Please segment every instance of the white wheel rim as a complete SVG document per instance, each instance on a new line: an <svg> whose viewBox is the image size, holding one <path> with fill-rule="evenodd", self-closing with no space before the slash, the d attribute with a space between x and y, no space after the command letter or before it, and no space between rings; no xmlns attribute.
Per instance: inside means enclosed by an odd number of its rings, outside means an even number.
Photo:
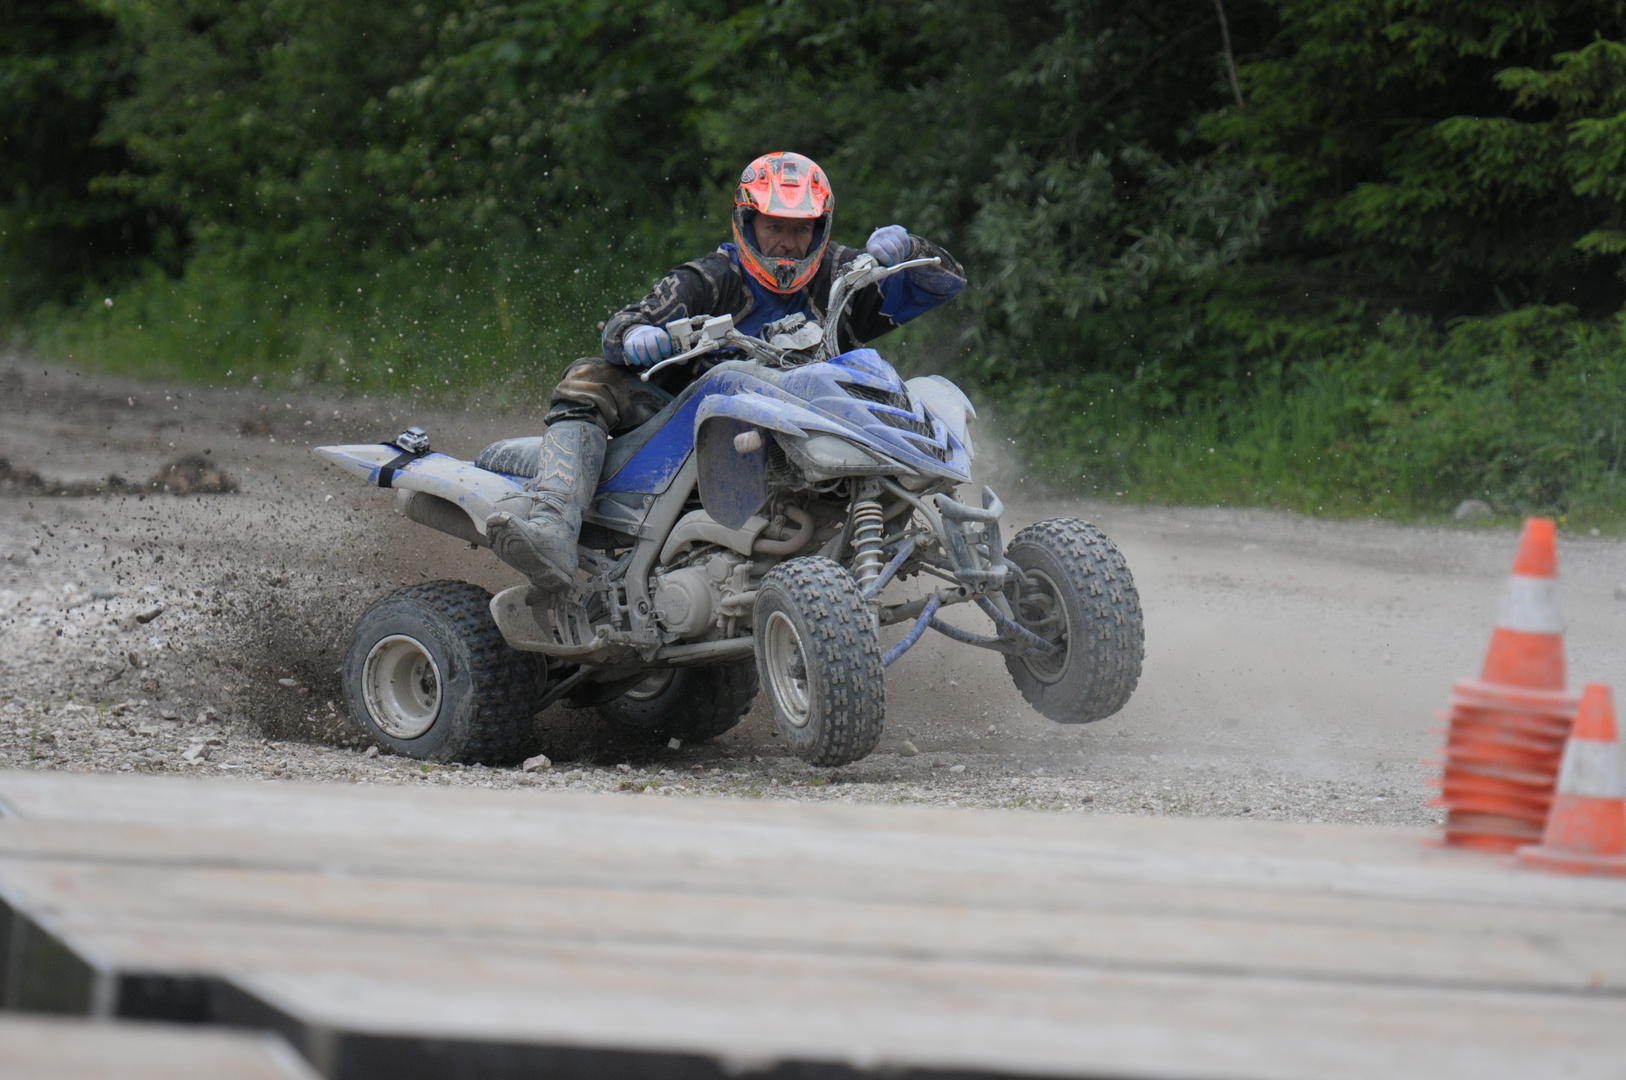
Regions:
<svg viewBox="0 0 1626 1080"><path fill-rule="evenodd" d="M788 724L798 729L806 727L811 717L811 698L807 673L808 666L804 649L795 624L785 613L776 611L770 615L764 633L764 656L770 688L779 714Z"/></svg>
<svg viewBox="0 0 1626 1080"><path fill-rule="evenodd" d="M1022 656L1022 662L1033 677L1048 685L1058 683L1067 675L1071 660L1071 644L1073 637L1068 608L1055 581L1042 571L1037 569L1026 570L1027 575L1042 582L1052 598L1060 614L1063 627L1063 650L1059 659L1053 656Z"/></svg>
<svg viewBox="0 0 1626 1080"><path fill-rule="evenodd" d="M368 654L363 671L363 694L369 715L381 730L392 737L405 740L420 737L432 727L438 717L443 698L441 673L433 657L421 642L407 635L391 635L378 641Z"/></svg>
<svg viewBox="0 0 1626 1080"><path fill-rule="evenodd" d="M628 699L641 702L652 700L667 690L676 674L673 669L653 672L623 694Z"/></svg>

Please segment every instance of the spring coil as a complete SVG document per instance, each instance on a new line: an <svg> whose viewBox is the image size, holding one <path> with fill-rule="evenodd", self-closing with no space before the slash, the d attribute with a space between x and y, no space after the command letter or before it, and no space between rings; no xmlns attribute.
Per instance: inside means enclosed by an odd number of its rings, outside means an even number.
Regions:
<svg viewBox="0 0 1626 1080"><path fill-rule="evenodd" d="M884 524L880 502L873 500L861 500L854 505L853 512L854 525L851 542L854 550L853 573L861 588L866 587L880 575L884 562L881 547Z"/></svg>

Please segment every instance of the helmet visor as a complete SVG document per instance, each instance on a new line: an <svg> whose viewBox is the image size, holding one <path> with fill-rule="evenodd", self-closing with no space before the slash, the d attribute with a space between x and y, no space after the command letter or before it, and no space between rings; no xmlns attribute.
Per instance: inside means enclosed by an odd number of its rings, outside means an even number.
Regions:
<svg viewBox="0 0 1626 1080"><path fill-rule="evenodd" d="M734 218L734 232L742 263L751 275L767 288L780 293L794 292L806 285L817 271L828 242L832 216L828 210L813 218L813 232L805 253L799 258L783 255L768 255L762 251L757 239L756 228L758 212L750 207L737 206Z"/></svg>

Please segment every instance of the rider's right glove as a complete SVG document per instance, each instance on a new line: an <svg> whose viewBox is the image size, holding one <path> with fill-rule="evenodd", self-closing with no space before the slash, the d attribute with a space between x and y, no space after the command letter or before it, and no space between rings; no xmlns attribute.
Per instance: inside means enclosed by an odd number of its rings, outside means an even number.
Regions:
<svg viewBox="0 0 1626 1080"><path fill-rule="evenodd" d="M671 339L665 330L655 326L639 325L628 331L623 340L623 348L627 363L634 367L650 367L673 354Z"/></svg>

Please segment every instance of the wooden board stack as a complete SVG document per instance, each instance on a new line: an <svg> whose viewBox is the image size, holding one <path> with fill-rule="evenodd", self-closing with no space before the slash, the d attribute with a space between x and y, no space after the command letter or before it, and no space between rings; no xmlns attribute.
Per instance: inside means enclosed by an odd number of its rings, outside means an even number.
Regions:
<svg viewBox="0 0 1626 1080"><path fill-rule="evenodd" d="M147 1023L105 1022L12 1014L0 1016L0 1080L317 1080L317 1076L280 1036Z"/></svg>
<svg viewBox="0 0 1626 1080"><path fill-rule="evenodd" d="M1483 854L1426 847L1422 831L1204 820L338 786L0 772L0 886L5 1005L107 1016L242 1023L279 1030L328 1078L847 1075L1248 1078L1621 1077L1626 1055L1626 881L1547 877Z"/></svg>

